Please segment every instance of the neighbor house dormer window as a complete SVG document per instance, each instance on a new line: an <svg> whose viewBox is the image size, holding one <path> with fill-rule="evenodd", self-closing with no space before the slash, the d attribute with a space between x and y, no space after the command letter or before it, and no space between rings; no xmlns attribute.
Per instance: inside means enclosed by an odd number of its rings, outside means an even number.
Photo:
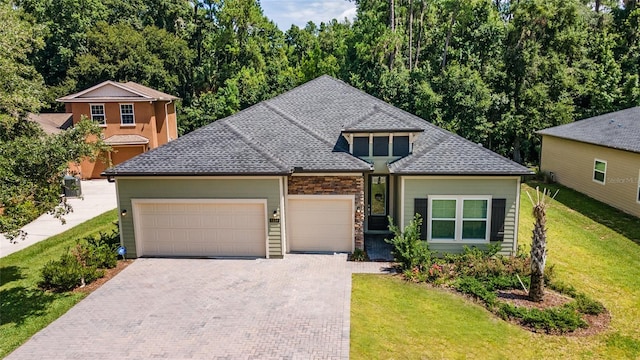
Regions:
<svg viewBox="0 0 640 360"><path fill-rule="evenodd" d="M92 120L101 126L106 126L106 119L105 115L104 106L103 104L90 104L91 118Z"/></svg>
<svg viewBox="0 0 640 360"><path fill-rule="evenodd" d="M134 107L133 104L120 104L121 125L135 125L134 111Z"/></svg>

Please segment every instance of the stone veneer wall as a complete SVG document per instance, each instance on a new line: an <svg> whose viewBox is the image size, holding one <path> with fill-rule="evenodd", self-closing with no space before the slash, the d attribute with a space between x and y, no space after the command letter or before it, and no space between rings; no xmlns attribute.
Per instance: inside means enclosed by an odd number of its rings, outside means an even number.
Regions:
<svg viewBox="0 0 640 360"><path fill-rule="evenodd" d="M355 232L355 248L364 249L364 210L364 176L290 176L288 179L288 194L293 195L355 195L355 207L361 211L355 211Z"/></svg>

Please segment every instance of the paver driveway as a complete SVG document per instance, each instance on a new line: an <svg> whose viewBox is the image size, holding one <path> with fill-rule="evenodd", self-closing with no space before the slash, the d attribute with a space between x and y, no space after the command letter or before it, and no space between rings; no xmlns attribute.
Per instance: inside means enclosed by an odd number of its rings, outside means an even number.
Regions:
<svg viewBox="0 0 640 360"><path fill-rule="evenodd" d="M349 355L351 273L356 272L380 272L388 263L354 263L346 261L346 255L292 255L280 260L139 259L64 315L11 354L7 359L114 359L133 358L204 359L217 358L240 359L346 359Z"/></svg>

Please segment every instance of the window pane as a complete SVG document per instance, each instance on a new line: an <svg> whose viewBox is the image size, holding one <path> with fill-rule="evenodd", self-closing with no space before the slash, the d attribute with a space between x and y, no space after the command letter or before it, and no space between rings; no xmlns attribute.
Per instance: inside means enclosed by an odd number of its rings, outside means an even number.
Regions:
<svg viewBox="0 0 640 360"><path fill-rule="evenodd" d="M605 174L602 172L595 171L594 174L594 179L601 182L604 182L605 178Z"/></svg>
<svg viewBox="0 0 640 360"><path fill-rule="evenodd" d="M456 200L432 200L432 218L437 218L454 219L456 216Z"/></svg>
<svg viewBox="0 0 640 360"><path fill-rule="evenodd" d="M393 156L405 156L409 154L409 137L407 136L394 136L393 141Z"/></svg>
<svg viewBox="0 0 640 360"><path fill-rule="evenodd" d="M388 153L389 142L389 138L390 137L387 136L383 137L374 137L373 140L373 156L388 156L389 152Z"/></svg>
<svg viewBox="0 0 640 360"><path fill-rule="evenodd" d="M103 115L104 113L104 109L103 105L91 105L91 114L94 115Z"/></svg>
<svg viewBox="0 0 640 360"><path fill-rule="evenodd" d="M369 138L367 137L356 137L352 140L354 141L353 146L353 155L356 156L369 156Z"/></svg>
<svg viewBox="0 0 640 360"><path fill-rule="evenodd" d="M432 239L455 239L455 220L433 220L431 228L432 233L431 236Z"/></svg>
<svg viewBox="0 0 640 360"><path fill-rule="evenodd" d="M467 219L468 218L478 218L487 219L487 200L464 200L463 207L463 218Z"/></svg>
<svg viewBox="0 0 640 360"><path fill-rule="evenodd" d="M595 164L595 170L602 171L600 172L605 172L606 170L606 163L598 161L596 161Z"/></svg>
<svg viewBox="0 0 640 360"><path fill-rule="evenodd" d="M463 221L463 228L462 239L486 239L486 221Z"/></svg>

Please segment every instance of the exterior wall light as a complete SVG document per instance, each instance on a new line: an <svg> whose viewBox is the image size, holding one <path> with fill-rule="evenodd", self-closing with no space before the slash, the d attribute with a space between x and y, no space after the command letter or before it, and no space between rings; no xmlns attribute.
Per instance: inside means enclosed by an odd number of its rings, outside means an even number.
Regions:
<svg viewBox="0 0 640 360"><path fill-rule="evenodd" d="M121 212L121 216L124 217L127 215L127 210L125 209L124 208Z"/></svg>

